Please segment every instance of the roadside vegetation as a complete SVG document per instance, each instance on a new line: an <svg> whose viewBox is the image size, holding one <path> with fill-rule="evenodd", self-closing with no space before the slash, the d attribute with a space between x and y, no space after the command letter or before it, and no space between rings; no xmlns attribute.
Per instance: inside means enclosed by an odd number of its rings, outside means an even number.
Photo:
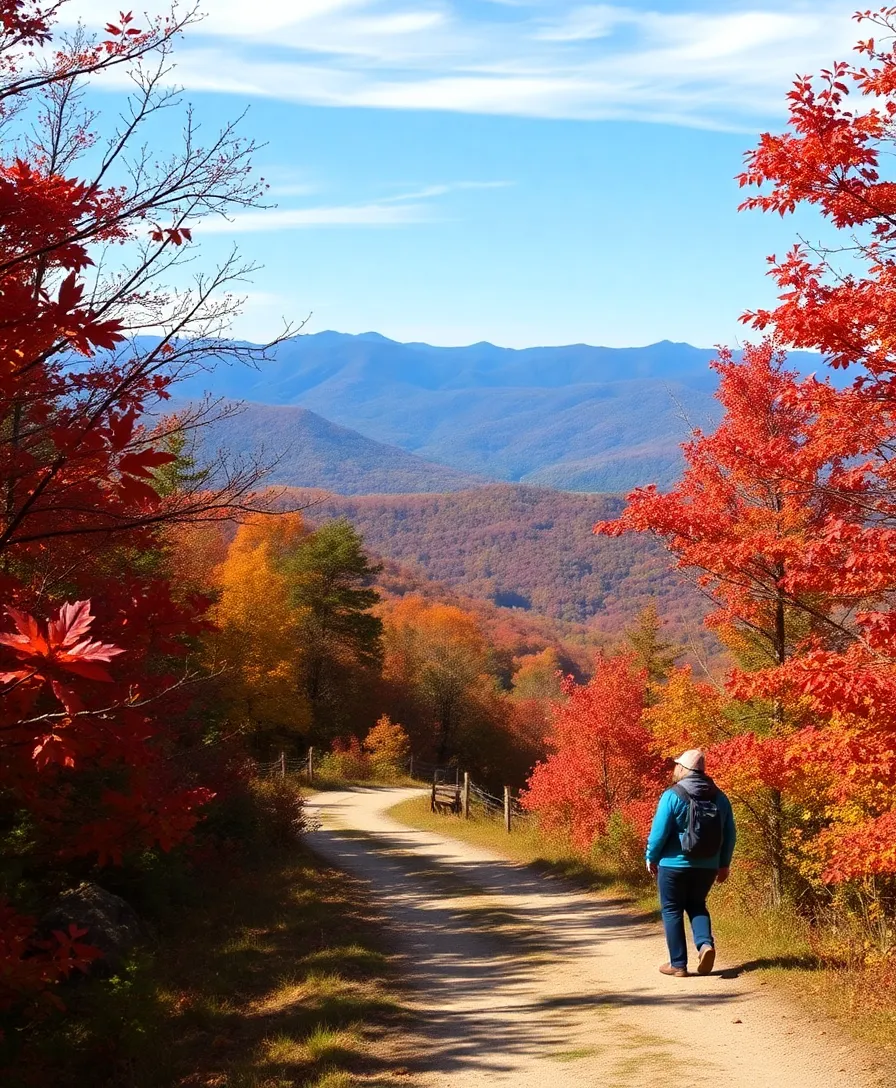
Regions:
<svg viewBox="0 0 896 1088"><path fill-rule="evenodd" d="M408 1024L390 959L383 946L374 905L352 879L322 863L298 841L291 812L301 812L294 783L255 783L252 806L241 817L255 820L254 829L246 828L241 852L227 859L200 884L176 888L157 917L154 937L128 955L111 977L94 977L61 991L67 1007L34 1030L5 1082L12 1088L52 1084L56 1088L132 1086L138 1088L347 1088L361 1075L365 1083L385 1088L401 1075L398 1040Z"/></svg>

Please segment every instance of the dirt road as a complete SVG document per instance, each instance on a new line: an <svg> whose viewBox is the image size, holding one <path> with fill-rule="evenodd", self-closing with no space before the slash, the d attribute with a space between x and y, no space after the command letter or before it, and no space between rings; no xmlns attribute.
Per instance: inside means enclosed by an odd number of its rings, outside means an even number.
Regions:
<svg viewBox="0 0 896 1088"><path fill-rule="evenodd" d="M366 789L318 795L310 804L323 825L309 837L314 850L368 883L391 926L422 1028L409 1056L415 1083L428 1088L513 1084L517 1088L667 1088L671 1084L725 1088L866 1088L894 1083L871 1069L859 1048L845 1044L834 1029L771 996L748 965L729 962L722 949L714 975L677 980L658 975L657 967L666 957L659 927L633 918L620 901L596 898L458 840L408 828L387 817L387 810L416 791L393 789Z"/></svg>

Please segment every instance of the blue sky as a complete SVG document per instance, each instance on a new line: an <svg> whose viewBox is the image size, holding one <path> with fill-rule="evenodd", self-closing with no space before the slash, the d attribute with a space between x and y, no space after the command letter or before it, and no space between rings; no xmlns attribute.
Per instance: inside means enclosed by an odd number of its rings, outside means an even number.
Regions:
<svg viewBox="0 0 896 1088"><path fill-rule="evenodd" d="M784 97L794 73L813 71L848 53L858 33L849 3L795 0L642 0L613 4L584 4L566 0L260 0L206 0L207 19L181 44L175 75L209 127L249 107L244 131L266 145L257 158L278 208L207 224L201 233L209 261L237 239L243 254L265 266L254 278L236 333L258 340L276 332L281 317L311 318L308 329L379 332L397 339L459 345L485 339L511 346L581 342L634 346L665 338L707 345L743 337L738 313L772 298L764 257L788 246L798 228L812 234L814 223L736 213L739 193L732 178L759 131L782 124ZM91 21L109 14L104 0L74 0L69 11Z"/></svg>

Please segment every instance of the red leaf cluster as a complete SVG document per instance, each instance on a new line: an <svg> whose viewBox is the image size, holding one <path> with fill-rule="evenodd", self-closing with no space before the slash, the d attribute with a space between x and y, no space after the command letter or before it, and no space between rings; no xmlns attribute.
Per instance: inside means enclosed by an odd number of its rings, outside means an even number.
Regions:
<svg viewBox="0 0 896 1088"><path fill-rule="evenodd" d="M739 184L753 191L742 208L785 215L809 205L841 234L842 243L828 249L797 244L781 259L770 257L771 275L780 290L776 306L747 313L745 319L769 338L737 360L722 350L717 365L724 418L714 435L695 433L685 448L687 467L681 482L666 495L650 487L634 491L620 520L596 525L598 533L650 532L663 541L682 569L693 571L718 606L710 621L739 655L740 665L728 678L728 692L741 711L731 716L732 737L710 750L719 780L743 801L775 866L790 853L795 870L833 883L896 872L893 837L896 802L896 463L892 455L896 432L896 180L891 167L896 128L896 7L858 13L858 21L877 24L886 48L872 38L858 43L859 62L838 62L815 77L799 77L788 96L789 124L784 134L765 134L748 156ZM829 367L852 370L854 382L844 389L788 371L782 345L816 350Z"/></svg>
<svg viewBox="0 0 896 1088"><path fill-rule="evenodd" d="M4 121L35 92L44 93L28 140L8 140L0 154L0 477L3 495L0 525L0 787L7 815L28 822L29 864L60 872L75 858L80 869L120 862L130 852L171 849L187 839L214 793L186 756L202 734L185 692L186 658L208 623L209 600L175 583L169 545L161 526L190 517L160 485L156 474L176 458L146 425L148 410L169 396L171 344L142 353L127 344L126 335L146 328L147 314L163 297L151 280L153 259L112 276L96 267L88 287L83 274L94 266L96 247L114 246L145 235L146 223L173 212L189 192L194 207L212 187L224 206L247 170L237 144L222 140L204 168L200 152L187 148L183 173L159 182L147 164L138 181L118 164L128 141L113 142L92 180L70 176L78 155L98 138L86 122L70 120L80 77L143 58L154 48L163 54L181 22L152 21L146 30L135 28L132 13L122 13L95 42L81 33L65 41L38 66L27 59L27 49L49 44L58 6L23 0L0 0L0 120ZM95 954L74 928L45 942L35 939L32 922L4 903L0 905L0 1011L38 1001L40 993L74 969L84 970ZM180 245L192 237L180 213L161 241Z"/></svg>
<svg viewBox="0 0 896 1088"><path fill-rule="evenodd" d="M654 804L661 790L664 762L655 753L653 736L642 720L647 676L635 670L629 656L598 658L592 679L584 686L568 681L565 688L566 701L555 706L547 740L549 756L535 767L521 801L525 808L538 814L540 824L546 831L566 834L577 848L586 853L597 838L605 833L611 816L618 812L645 840Z"/></svg>
<svg viewBox="0 0 896 1088"><path fill-rule="evenodd" d="M86 972L91 962L100 956L98 949L82 941L88 931L71 924L67 929L54 931L49 939L42 939L35 935L35 919L17 913L6 900L0 899L0 1013L5 1013L25 1000L29 1003L32 1016L60 1007L61 1003L47 987L67 977L74 971Z"/></svg>

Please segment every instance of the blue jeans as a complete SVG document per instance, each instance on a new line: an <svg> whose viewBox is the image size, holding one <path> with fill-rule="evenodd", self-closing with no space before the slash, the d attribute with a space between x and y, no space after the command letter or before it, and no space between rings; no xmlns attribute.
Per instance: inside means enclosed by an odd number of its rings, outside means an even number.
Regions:
<svg viewBox="0 0 896 1088"><path fill-rule="evenodd" d="M671 966L687 968L688 953L684 922L685 912L690 920L694 941L698 951L703 945L714 944L706 900L718 872L714 869L688 868L676 868L660 865L658 871L658 887Z"/></svg>

